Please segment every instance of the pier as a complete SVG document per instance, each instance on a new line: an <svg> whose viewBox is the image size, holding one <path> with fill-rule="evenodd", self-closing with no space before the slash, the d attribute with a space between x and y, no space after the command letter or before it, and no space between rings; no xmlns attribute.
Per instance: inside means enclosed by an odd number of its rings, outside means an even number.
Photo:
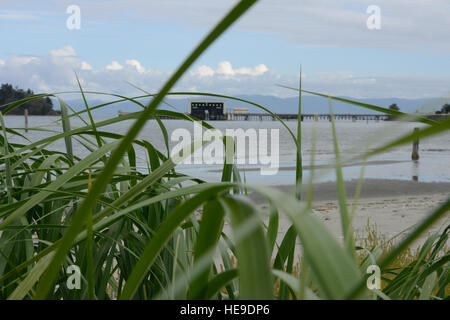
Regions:
<svg viewBox="0 0 450 320"><path fill-rule="evenodd" d="M222 117L211 119L207 113L204 118L199 120L214 121L275 121L277 117L285 121L293 120L298 121L298 114L277 113L273 115L268 113L250 113L238 112L236 113L225 113ZM381 114L334 114L333 116L335 121L341 120L348 121L373 121L377 122L382 121L391 121L397 119L393 115ZM301 121L307 120L320 121L331 121L331 114L301 114ZM436 121L443 120L450 117L448 114L422 114L419 116ZM180 118L164 115L160 115L159 118L163 120L175 120ZM118 110L118 116L129 114L129 112L125 112ZM187 115L192 116L188 113L184 113Z"/></svg>
<svg viewBox="0 0 450 320"><path fill-rule="evenodd" d="M277 113L275 117L268 113L228 113L221 119L210 119L208 113L203 120L210 121L215 120L238 121L275 121L277 117L283 120L298 120L298 114L291 114ZM390 116L383 114L334 114L334 120L361 121L366 121L370 120L372 121L389 120ZM322 120L331 121L331 114L301 114L301 121L308 120L314 120L318 121ZM166 120L174 120L179 118L168 116L162 116L162 115L158 118ZM118 116L129 114L129 112L125 112L118 110ZM188 113L184 114L192 116Z"/></svg>
<svg viewBox="0 0 450 320"><path fill-rule="evenodd" d="M227 113L227 120L242 121L265 121L276 120L276 116L282 120L298 120L298 114L284 114L277 113L275 118L273 115L266 113ZM333 114L334 120L361 121L372 121L389 120L390 116L383 114ZM319 120L331 121L332 114L301 114L301 121L308 120L312 120L321 121Z"/></svg>

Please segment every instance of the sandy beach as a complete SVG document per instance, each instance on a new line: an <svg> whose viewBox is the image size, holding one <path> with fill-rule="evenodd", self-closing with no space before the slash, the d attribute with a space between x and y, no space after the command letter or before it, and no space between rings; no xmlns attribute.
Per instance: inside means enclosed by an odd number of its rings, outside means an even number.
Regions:
<svg viewBox="0 0 450 320"><path fill-rule="evenodd" d="M369 219L371 224L377 226L378 231L388 239L398 235L397 241L408 234L412 227L423 219L435 208L445 201L450 195L450 183L432 182L428 183L422 182L399 180L365 179L363 184L354 218L353 224L356 235L364 237L364 231ZM342 236L336 186L334 182L314 184L314 197L313 208L321 217L326 225L336 238L342 240ZM450 222L450 214L447 214L416 241L414 245L421 243L432 232L444 229ZM351 209L357 184L356 180L346 181L346 187L349 209ZM290 223L286 217L280 216L279 244ZM251 199L262 206L267 207L265 200L260 195L250 194ZM278 188L286 192L294 193L294 186L278 186ZM305 198L305 193L301 196Z"/></svg>

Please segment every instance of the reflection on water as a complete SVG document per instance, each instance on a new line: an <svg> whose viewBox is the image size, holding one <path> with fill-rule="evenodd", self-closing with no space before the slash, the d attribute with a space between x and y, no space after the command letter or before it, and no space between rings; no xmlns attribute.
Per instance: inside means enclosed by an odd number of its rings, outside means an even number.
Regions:
<svg viewBox="0 0 450 320"><path fill-rule="evenodd" d="M419 181L419 176L418 171L419 173L419 160L414 160L412 163L412 180L415 181Z"/></svg>

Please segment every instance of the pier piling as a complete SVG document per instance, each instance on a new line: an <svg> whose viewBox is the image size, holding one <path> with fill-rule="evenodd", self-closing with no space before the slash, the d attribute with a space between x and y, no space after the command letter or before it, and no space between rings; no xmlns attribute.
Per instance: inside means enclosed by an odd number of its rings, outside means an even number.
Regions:
<svg viewBox="0 0 450 320"><path fill-rule="evenodd" d="M412 155L411 156L412 160L418 160L419 158L419 140L418 138L413 141ZM417 126L415 129L414 127L413 133L418 133L420 129Z"/></svg>
<svg viewBox="0 0 450 320"><path fill-rule="evenodd" d="M25 131L27 134L28 130L28 109L25 109L24 111L25 127Z"/></svg>

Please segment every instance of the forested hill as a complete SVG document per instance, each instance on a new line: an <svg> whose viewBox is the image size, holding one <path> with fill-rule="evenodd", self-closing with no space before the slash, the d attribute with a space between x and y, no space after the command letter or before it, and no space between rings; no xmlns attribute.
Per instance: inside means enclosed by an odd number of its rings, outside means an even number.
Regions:
<svg viewBox="0 0 450 320"><path fill-rule="evenodd" d="M50 98L46 96L46 98L35 99L27 102L9 112L8 111L8 115L23 115L25 109L29 109L28 110L29 115L57 115L61 112L53 109L53 104ZM14 88L11 84L2 84L0 90L0 111L6 108L5 104L20 100L34 94L30 89L26 90L20 89L17 87Z"/></svg>

